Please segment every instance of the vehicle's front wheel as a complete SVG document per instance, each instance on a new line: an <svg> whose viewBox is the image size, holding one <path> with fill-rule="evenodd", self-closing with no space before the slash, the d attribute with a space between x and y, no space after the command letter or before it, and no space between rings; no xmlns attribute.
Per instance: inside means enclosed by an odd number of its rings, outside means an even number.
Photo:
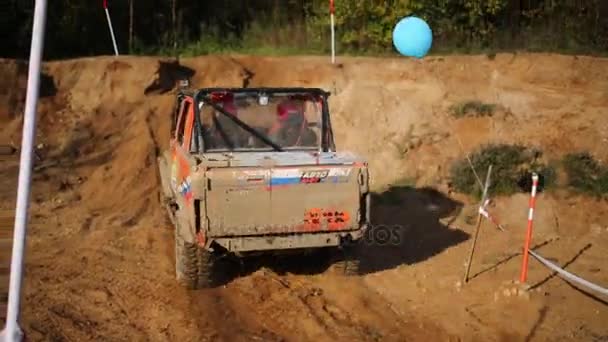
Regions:
<svg viewBox="0 0 608 342"><path fill-rule="evenodd" d="M170 215L170 209L171 203L170 199L166 197L162 191L159 191L158 200L160 206L163 211L163 220L165 225L172 225L173 223L172 217Z"/></svg>
<svg viewBox="0 0 608 342"><path fill-rule="evenodd" d="M213 286L213 279L212 275L213 263L213 257L212 253L200 247L195 243L191 243L184 240L180 235L178 226L175 230L175 254L176 280L182 285L190 289L194 289L205 288Z"/></svg>

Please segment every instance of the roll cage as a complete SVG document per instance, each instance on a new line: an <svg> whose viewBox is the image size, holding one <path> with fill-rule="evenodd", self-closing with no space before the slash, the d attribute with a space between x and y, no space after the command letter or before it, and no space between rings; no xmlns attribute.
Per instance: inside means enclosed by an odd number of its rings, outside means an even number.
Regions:
<svg viewBox="0 0 608 342"><path fill-rule="evenodd" d="M251 127L234 115L227 111L217 104L215 100L229 94L236 96L240 94L245 95L286 95L295 97L308 96L313 96L318 97L321 101L321 139L320 148L321 152L326 152L335 151L335 146L327 99L330 95L330 93L319 88L293 88L204 88L196 90L186 89L181 89L178 91L177 98L173 112L171 133L173 138L175 137L181 106L186 97L192 100L194 115L194 119L192 133L192 147L189 152L196 153L203 153L207 152L203 136L203 128L200 117L200 107L198 104L201 102L227 117L243 129L259 139L276 151L282 152L284 149L271 140L265 135Z"/></svg>

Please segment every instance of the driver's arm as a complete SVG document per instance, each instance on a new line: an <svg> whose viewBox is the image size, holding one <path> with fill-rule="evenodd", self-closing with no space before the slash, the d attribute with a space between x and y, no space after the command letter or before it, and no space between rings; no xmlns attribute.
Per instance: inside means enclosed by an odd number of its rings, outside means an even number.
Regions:
<svg viewBox="0 0 608 342"><path fill-rule="evenodd" d="M267 135L273 140L275 140L277 135L279 132L282 126L280 122L276 121L275 121L268 131Z"/></svg>

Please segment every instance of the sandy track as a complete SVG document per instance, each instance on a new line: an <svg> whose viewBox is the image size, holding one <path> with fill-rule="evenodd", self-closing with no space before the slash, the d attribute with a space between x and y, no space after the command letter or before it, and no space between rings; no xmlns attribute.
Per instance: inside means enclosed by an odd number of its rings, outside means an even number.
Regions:
<svg viewBox="0 0 608 342"><path fill-rule="evenodd" d="M482 230L482 247L472 271L476 277L467 287L460 284L472 228L466 221L472 210L466 198L448 193L446 177L449 163L463 154L456 141L461 140L466 151L486 142L520 142L541 147L552 157L584 148L602 159L608 156L603 144L608 138L607 60L558 56L500 55L493 60L480 57L429 58L419 62L385 59L347 59L336 69L320 58L207 57L181 61L195 72L193 80L196 86L241 86L243 67L255 72L250 85L295 85L324 87L335 93L331 100L339 146L359 151L370 158L375 191L374 221L378 224L399 225L400 241L390 247L370 245L362 252L364 275L348 280L318 268L314 260L279 262L260 261L246 267L238 277L217 289L189 292L178 287L173 280L172 235L156 202L157 178L154 161L158 151L168 141L169 113L173 104L171 94L143 93L156 80L157 60L153 58L95 58L49 63L44 67L48 77L40 110L38 140L43 160L37 163L29 237L23 321L32 340L185 340L286 340L518 340L605 339L607 312L602 300L577 292L534 263L529 274L540 289L524 295L512 294L519 265L520 233L499 234L489 228ZM540 198L535 242L554 239L540 251L564 264L589 243L593 244L569 265L575 272L601 283L608 284L608 275L603 271L608 240L606 202L556 192ZM25 70L11 61L1 61L0 143L19 141L18 102ZM449 115L448 106L468 98L497 103L509 109L498 117L456 120ZM525 220L526 195L498 199L494 209L515 233ZM17 172L15 164L2 164L1 208L12 208ZM382 192L385 185L401 181L389 192ZM403 184L403 180L414 180L416 188Z"/></svg>

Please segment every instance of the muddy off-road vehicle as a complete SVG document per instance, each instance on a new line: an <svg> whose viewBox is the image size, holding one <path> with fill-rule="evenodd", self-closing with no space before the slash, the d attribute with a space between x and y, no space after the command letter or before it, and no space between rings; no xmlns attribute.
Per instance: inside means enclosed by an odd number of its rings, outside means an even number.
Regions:
<svg viewBox="0 0 608 342"><path fill-rule="evenodd" d="M280 254L290 252L307 253L322 250L338 251L337 255L347 256L346 251L362 238L369 225L370 213L370 200L367 163L352 153L336 151L328 106L329 92L314 88L215 88L197 90L179 89L172 121L172 136L169 149L158 159L162 185L161 199L175 228L176 278L182 283L194 288L213 286L218 259L228 255L239 258L262 253ZM358 261L352 257L335 258L330 264L348 273L357 272Z"/></svg>

